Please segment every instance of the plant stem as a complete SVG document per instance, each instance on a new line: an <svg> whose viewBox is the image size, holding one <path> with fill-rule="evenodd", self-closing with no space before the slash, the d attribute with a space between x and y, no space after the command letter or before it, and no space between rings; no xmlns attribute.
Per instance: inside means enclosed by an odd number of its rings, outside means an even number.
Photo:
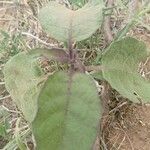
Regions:
<svg viewBox="0 0 150 150"><path fill-rule="evenodd" d="M73 49L73 44L72 39L70 34L68 44L69 55L70 63L70 67L71 71L74 71L74 67L75 59Z"/></svg>
<svg viewBox="0 0 150 150"><path fill-rule="evenodd" d="M104 30L107 42L109 43L113 40L113 36L111 30L111 24L110 26L111 22L110 24L110 18L111 16L110 15L105 17L104 26ZM108 8L113 6L114 2L114 0L108 0L107 2L107 6Z"/></svg>

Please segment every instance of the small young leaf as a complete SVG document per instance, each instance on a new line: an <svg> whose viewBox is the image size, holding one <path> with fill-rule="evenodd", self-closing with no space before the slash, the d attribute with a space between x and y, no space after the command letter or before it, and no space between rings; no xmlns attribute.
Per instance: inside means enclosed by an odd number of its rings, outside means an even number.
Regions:
<svg viewBox="0 0 150 150"><path fill-rule="evenodd" d="M102 64L104 68L103 73L103 77L110 83L112 87L118 91L123 96L133 101L137 102L140 100L144 100L145 102L149 102L150 100L150 82L149 82L142 78L142 77L138 72L138 66L141 60L142 60L147 57L147 53L145 44L133 38L129 37L126 38L112 44L108 51L103 55L102 60Z"/></svg>
<svg viewBox="0 0 150 150"><path fill-rule="evenodd" d="M80 41L85 39L89 37L98 29L102 22L103 16L102 10L104 5L102 0L96 5L93 1L92 1L88 3L83 7L82 8L75 11L69 9L64 6L59 4L56 2L50 2L46 7L42 8L39 14L39 18L42 25L49 34L54 38L60 41L67 42L68 42L68 39L72 38L72 41Z"/></svg>
<svg viewBox="0 0 150 150"><path fill-rule="evenodd" d="M38 48L36 49L30 50L28 53L29 55L36 56L36 57L41 55L46 57L50 60L54 60L64 63L68 62L68 55L64 49L56 48L48 49L42 48Z"/></svg>
<svg viewBox="0 0 150 150"><path fill-rule="evenodd" d="M94 83L90 77L84 74L78 73L74 74L72 78L72 83L70 89L68 86L68 82L69 78L67 74L62 72L60 72L53 75L46 81L44 86L39 96L38 103L39 106L36 118L35 119L32 124L33 132L36 140L37 146L37 150L50 150L48 149L57 150L91 150L93 144L96 138L97 132L98 134L97 128L99 124L99 120L101 115L100 110L100 101L98 96L96 87L95 87ZM70 92L68 93L69 88Z"/></svg>
<svg viewBox="0 0 150 150"><path fill-rule="evenodd" d="M83 5L88 1L86 0L69 0L69 3L72 5L77 7L78 8L83 7L81 6L85 6Z"/></svg>

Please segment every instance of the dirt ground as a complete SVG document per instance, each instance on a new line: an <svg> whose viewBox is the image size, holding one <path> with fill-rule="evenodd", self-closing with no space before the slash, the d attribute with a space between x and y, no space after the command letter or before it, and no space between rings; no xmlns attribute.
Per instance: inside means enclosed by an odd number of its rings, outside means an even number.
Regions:
<svg viewBox="0 0 150 150"><path fill-rule="evenodd" d="M148 104L144 105L136 104L127 104L120 108L112 115L108 116L108 121L103 129L103 136L105 144L105 148L106 146L108 150L150 150L150 105Z"/></svg>

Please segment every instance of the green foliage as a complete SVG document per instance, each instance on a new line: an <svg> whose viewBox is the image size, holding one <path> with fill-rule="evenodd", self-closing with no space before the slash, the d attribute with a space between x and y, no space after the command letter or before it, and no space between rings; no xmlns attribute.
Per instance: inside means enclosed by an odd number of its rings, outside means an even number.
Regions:
<svg viewBox="0 0 150 150"><path fill-rule="evenodd" d="M1 136L5 137L6 135L6 128L4 124L0 123L0 136Z"/></svg>
<svg viewBox="0 0 150 150"><path fill-rule="evenodd" d="M2 138L7 141L10 137L10 135L9 135L7 130L10 130L10 123L8 117L9 119L10 114L6 108L2 106L0 106L0 136L2 140ZM1 145L0 147L1 149Z"/></svg>
<svg viewBox="0 0 150 150"><path fill-rule="evenodd" d="M56 39L60 41L66 42L70 39L73 41L80 41L85 39L92 35L100 26L100 25L102 22L103 16L102 9L104 6L102 2L99 4L95 5L95 3L91 2L87 3L85 6L80 9L79 9L76 11L71 10L55 2L50 2L46 7L42 8L40 12L39 17L40 20L42 25L49 34Z"/></svg>
<svg viewBox="0 0 150 150"><path fill-rule="evenodd" d="M144 43L137 40L133 38L128 37L117 42L113 43L106 53L103 55L102 60L102 64L104 68L103 73L103 77L110 83L112 87L118 91L121 95L133 101L137 102L140 100L144 100L145 102L149 102L150 100L150 83L141 77L137 70L138 70L138 66L141 60L142 60L147 57L147 53L146 48Z"/></svg>
<svg viewBox="0 0 150 150"><path fill-rule="evenodd" d="M19 108L23 113L27 121L32 122L36 114L37 108L37 98L41 88L42 84L46 77L45 77L43 73L40 69L37 64L37 57L42 56L44 56L50 59L58 60L67 61L67 55L65 51L61 49L42 49L38 48L40 49L34 49L26 53L27 52L18 53L20 54L16 55L9 60L6 64L4 69L5 83L6 87L12 98L16 103Z"/></svg>
<svg viewBox="0 0 150 150"><path fill-rule="evenodd" d="M4 69L5 83L6 87L12 98L16 103L20 110L22 110L23 113L27 121L28 120L30 122L33 120L36 114L37 106L37 99L39 91L40 91L41 85L40 83L43 77L42 72L41 73L38 67L37 68L36 59L31 55L29 55L24 52L22 52L15 56L10 59L6 64Z"/></svg>
<svg viewBox="0 0 150 150"><path fill-rule="evenodd" d="M40 48L36 48L38 49L33 49L28 52L28 55L31 55L35 57L42 56L43 56L49 59L50 60L61 61L59 62L66 63L68 60L68 55L64 49L56 48L50 49Z"/></svg>
<svg viewBox="0 0 150 150"><path fill-rule="evenodd" d="M87 75L79 73L75 73L72 78L72 82L69 88L68 84L69 80L69 76L64 72L60 72L49 77L44 86L42 90L38 99L38 104L39 108L38 109L37 116L33 122L33 131L37 144L37 149L42 150L49 150L50 148L54 150L90 150L94 141L96 137L98 124L99 124L99 120L101 115L100 110L100 103L96 88L91 78Z"/></svg>
<svg viewBox="0 0 150 150"><path fill-rule="evenodd" d="M1 35L0 44L0 62L4 62L11 56L13 56L19 53L21 50L20 48L23 43L23 40L21 35L19 34L12 35L10 36L7 32L3 31L0 31L0 37Z"/></svg>
<svg viewBox="0 0 150 150"><path fill-rule="evenodd" d="M87 1L88 0L69 0L69 1L71 5L76 7L79 8L83 7Z"/></svg>
<svg viewBox="0 0 150 150"><path fill-rule="evenodd" d="M101 34L99 29L98 31L87 39L84 40L76 43L76 47L79 49L83 49L86 50L84 49L101 51L98 49L100 49L100 45L102 41L102 39Z"/></svg>

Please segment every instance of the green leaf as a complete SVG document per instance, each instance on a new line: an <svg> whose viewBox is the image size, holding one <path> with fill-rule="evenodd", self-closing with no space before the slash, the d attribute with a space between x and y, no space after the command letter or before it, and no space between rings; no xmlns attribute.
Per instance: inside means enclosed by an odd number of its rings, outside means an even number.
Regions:
<svg viewBox="0 0 150 150"><path fill-rule="evenodd" d="M19 108L23 113L27 121L31 122L34 118L36 114L37 108L37 98L42 84L39 84L44 77L44 76L37 66L36 59L31 55L27 54L24 52L22 52L15 56L10 59L6 64L4 70L5 83L6 87L12 98L16 103Z"/></svg>
<svg viewBox="0 0 150 150"><path fill-rule="evenodd" d="M144 100L145 102L149 102L150 100L150 82L149 82L143 78L142 77L138 72L138 66L140 62L141 61L145 58L147 57L147 53L145 44L133 38L129 37L126 38L112 44L106 53L103 55L102 60L102 64L104 69L103 72L103 77L110 83L112 87L118 91L123 96L131 100L136 102L140 100Z"/></svg>
<svg viewBox="0 0 150 150"><path fill-rule="evenodd" d="M0 136L1 136L5 137L7 132L6 133L6 129L5 125L0 122Z"/></svg>
<svg viewBox="0 0 150 150"><path fill-rule="evenodd" d="M70 89L68 85L69 79L68 74L60 72L51 76L46 82L39 96L38 103L39 106L36 118L33 122L32 126L37 145L37 150L50 150L48 149L57 150L90 150L96 138L97 132L98 134L97 128L99 124L99 120L101 116L100 107L100 101L98 96L96 87L90 76L84 74L78 73L74 74L72 78L72 83ZM71 90L69 95L68 88Z"/></svg>
<svg viewBox="0 0 150 150"><path fill-rule="evenodd" d="M23 52L15 56L8 61L5 66L4 71L4 72L6 87L12 98L16 103L19 108L23 113L27 121L32 122L36 114L37 108L37 98L40 91L42 84L40 84L44 81L45 77L42 73L41 69L38 67L37 62L37 57L44 56L48 58L50 60L55 60L64 63L68 62L68 55L63 49L55 48L51 49L37 48L38 49L33 49L27 52Z"/></svg>
<svg viewBox="0 0 150 150"><path fill-rule="evenodd" d="M84 6L84 4L88 1L86 0L69 0L70 4L74 6L77 6L79 8L83 6Z"/></svg>
<svg viewBox="0 0 150 150"><path fill-rule="evenodd" d="M46 7L42 8L39 14L39 18L42 25L49 34L54 38L60 41L67 42L71 38L72 41L80 41L85 39L91 36L100 26L102 22L103 16L102 9L104 5L102 1L98 2L100 3L95 3L92 1L88 3L83 7L82 8L75 11L69 9L62 5L57 3L58 2L50 2Z"/></svg>

